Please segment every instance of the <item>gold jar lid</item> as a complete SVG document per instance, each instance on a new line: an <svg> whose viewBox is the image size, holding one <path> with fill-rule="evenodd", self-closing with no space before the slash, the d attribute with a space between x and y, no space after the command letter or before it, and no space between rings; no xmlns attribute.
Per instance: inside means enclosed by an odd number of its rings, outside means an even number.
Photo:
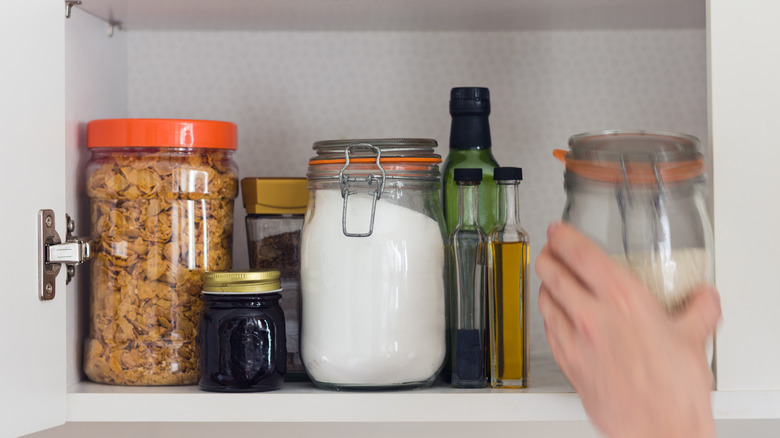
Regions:
<svg viewBox="0 0 780 438"><path fill-rule="evenodd" d="M266 270L264 271L216 271L206 272L204 276L203 294L242 294L275 293L281 291L280 271L276 270Z"/></svg>
<svg viewBox="0 0 780 438"><path fill-rule="evenodd" d="M309 197L306 178L244 178L241 182L242 195L245 208L248 214L305 214Z"/></svg>

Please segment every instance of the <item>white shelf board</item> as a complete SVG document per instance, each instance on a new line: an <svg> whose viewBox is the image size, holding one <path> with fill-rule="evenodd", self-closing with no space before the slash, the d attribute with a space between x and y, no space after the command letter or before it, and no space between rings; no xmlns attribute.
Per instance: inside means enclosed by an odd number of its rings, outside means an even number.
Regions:
<svg viewBox="0 0 780 438"><path fill-rule="evenodd" d="M522 421L556 421L587 420L584 411L576 394L563 392L535 392L531 390L453 389L442 385L420 390L410 390L375 392L334 391L315 389L311 383L286 383L281 390L262 393L240 394L212 393L201 391L195 386L150 388L130 387L115 387L90 383L80 383L70 388L68 396L67 421L95 422L106 421L127 422L403 422Z"/></svg>
<svg viewBox="0 0 780 438"><path fill-rule="evenodd" d="M453 389L439 381L429 388L416 390L380 391L335 391L318 389L310 382L285 382L280 390L262 393L232 394L203 392L197 386L135 387L105 385L81 381L67 389L67 421L80 422L372 422L573 421L583 421L587 419L578 397L555 365L551 354L532 354L530 384L528 389Z"/></svg>
<svg viewBox="0 0 780 438"><path fill-rule="evenodd" d="M706 0L423 0L219 0L83 0L82 9L103 18L121 22L124 29L165 30L333 31L505 31L530 30L633 29L705 28Z"/></svg>
<svg viewBox="0 0 780 438"><path fill-rule="evenodd" d="M244 394L213 393L201 391L195 386L173 387L119 387L82 382L70 387L67 397L67 422L375 422L491 422L586 421L587 417L576 393L537 390L469 389L454 389L441 385L419 390L371 392L317 390L311 383L287 383L278 391ZM723 391L712 393L714 417L720 420L780 419L780 391Z"/></svg>

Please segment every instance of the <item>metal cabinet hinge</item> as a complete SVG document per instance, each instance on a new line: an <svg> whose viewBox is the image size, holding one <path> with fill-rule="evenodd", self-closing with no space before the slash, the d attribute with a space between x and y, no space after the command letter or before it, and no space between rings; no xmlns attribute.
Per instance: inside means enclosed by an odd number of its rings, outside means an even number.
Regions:
<svg viewBox="0 0 780 438"><path fill-rule="evenodd" d="M75 267L91 258L91 251L92 247L89 241L71 235L75 229L75 222L66 214L67 230L66 241L62 242L55 228L55 219L53 210L44 209L39 211L38 218L38 294L40 300L45 301L54 299L56 284L55 280L64 263L67 267L67 274L66 285L75 274Z"/></svg>

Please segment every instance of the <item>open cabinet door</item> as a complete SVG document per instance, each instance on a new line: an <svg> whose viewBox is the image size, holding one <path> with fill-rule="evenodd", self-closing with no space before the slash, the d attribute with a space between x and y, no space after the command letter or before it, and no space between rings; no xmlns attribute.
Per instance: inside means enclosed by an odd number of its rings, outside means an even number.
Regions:
<svg viewBox="0 0 780 438"><path fill-rule="evenodd" d="M56 214L55 226L60 237L65 238L65 188L64 5L61 0L27 0L4 3L0 19L0 164L0 226L2 232L0 258L2 277L2 303L0 307L0 374L4 378L0 391L0 436L19 436L65 423L66 414L65 269L58 275L54 285L57 298L51 301L40 301L38 294L38 225L39 209L52 209Z"/></svg>

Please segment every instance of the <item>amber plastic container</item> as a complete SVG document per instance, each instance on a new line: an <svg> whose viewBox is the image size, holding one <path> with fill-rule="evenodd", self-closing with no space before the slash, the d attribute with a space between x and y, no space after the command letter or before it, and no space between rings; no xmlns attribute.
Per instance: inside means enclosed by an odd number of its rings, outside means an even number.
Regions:
<svg viewBox="0 0 780 438"><path fill-rule="evenodd" d="M93 153L87 165L86 191L90 200L91 237L95 246L91 267L90 325L85 347L84 371L89 379L96 382L126 385L161 385L194 384L198 381L196 346L197 324L203 304L200 295L205 271L230 270L234 203L238 188L237 167L231 158L237 146L236 125L228 122L193 120L153 119L112 119L91 121L87 127L87 148Z"/></svg>

